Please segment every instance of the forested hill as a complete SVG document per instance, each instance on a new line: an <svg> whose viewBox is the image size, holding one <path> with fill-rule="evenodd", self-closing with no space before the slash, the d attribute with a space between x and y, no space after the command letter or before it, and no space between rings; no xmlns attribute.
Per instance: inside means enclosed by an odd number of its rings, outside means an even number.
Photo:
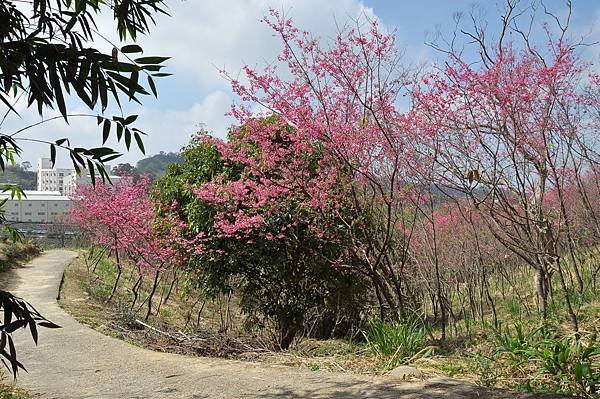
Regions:
<svg viewBox="0 0 600 399"><path fill-rule="evenodd" d="M147 174L154 180L164 175L169 164L178 163L182 163L183 161L181 154L176 152L165 152L161 151L160 153L151 156L138 161L135 167L127 163L118 165L112 169L112 173L119 175L125 173L136 173L142 175Z"/></svg>
<svg viewBox="0 0 600 399"><path fill-rule="evenodd" d="M36 180L36 172L28 170L28 167L24 167L21 165L17 165L13 166L7 166L3 172L0 172L0 184L14 184L18 185L25 190L35 190L37 185Z"/></svg>

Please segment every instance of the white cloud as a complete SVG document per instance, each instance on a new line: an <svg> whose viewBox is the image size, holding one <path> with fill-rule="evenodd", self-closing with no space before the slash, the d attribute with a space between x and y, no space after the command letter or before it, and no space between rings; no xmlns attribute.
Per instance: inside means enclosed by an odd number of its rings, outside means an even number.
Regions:
<svg viewBox="0 0 600 399"><path fill-rule="evenodd" d="M228 127L233 123L233 119L223 116L229 111L232 99L228 93L218 90L208 94L199 102L184 110L164 110L152 108L144 108L139 111L138 127L149 134L146 140L146 154L153 154L162 151L173 151L178 150L188 142L191 135L204 128L215 136L225 138ZM125 159L136 159L135 154L126 154Z"/></svg>
<svg viewBox="0 0 600 399"><path fill-rule="evenodd" d="M267 14L270 7L283 11L302 28L322 37L332 36L336 30L334 20L343 21L360 16L364 13L374 18L373 10L354 0L305 0L301 1L245 0L223 0L218 2L210 1L191 0L182 2L171 2L171 18L160 18L151 35L141 40L142 45L148 53L169 55L173 57L170 63L178 78L188 78L205 88L227 88L227 84L218 73L218 69L223 68L235 74L244 63L255 65L274 60L280 49L280 44L267 25L258 21Z"/></svg>

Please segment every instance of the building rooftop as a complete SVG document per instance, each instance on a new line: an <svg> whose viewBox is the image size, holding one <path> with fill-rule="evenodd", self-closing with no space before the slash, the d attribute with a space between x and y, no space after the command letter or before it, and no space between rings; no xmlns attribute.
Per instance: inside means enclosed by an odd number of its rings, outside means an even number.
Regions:
<svg viewBox="0 0 600 399"><path fill-rule="evenodd" d="M70 197L62 195L57 191L33 191L35 190L28 191L24 191L26 196L25 200L57 200L70 201ZM10 200L11 193L6 191L5 193L0 193L0 199L9 198Z"/></svg>

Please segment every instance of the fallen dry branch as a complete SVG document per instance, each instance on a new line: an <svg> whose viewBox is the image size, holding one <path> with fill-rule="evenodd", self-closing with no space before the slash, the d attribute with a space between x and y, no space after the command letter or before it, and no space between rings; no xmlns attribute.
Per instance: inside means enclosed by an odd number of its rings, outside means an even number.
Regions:
<svg viewBox="0 0 600 399"><path fill-rule="evenodd" d="M180 338L178 338L168 333L158 329L148 324L137 319L134 321L144 327L149 329L156 333L161 334L174 340L181 342L183 340Z"/></svg>
<svg viewBox="0 0 600 399"><path fill-rule="evenodd" d="M179 330L170 331L165 327L158 328L140 320L136 319L133 325L124 325L115 321L109 323L108 327L113 330L143 344L147 348L163 351L190 355L240 359L255 360L262 355L272 353L271 349L250 340L234 337L226 334L207 331L197 331L193 333L185 333Z"/></svg>

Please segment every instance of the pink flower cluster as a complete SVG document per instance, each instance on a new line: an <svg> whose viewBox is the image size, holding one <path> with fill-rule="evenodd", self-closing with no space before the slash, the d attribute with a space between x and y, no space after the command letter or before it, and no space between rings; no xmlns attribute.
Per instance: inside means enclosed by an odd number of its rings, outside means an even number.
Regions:
<svg viewBox="0 0 600 399"><path fill-rule="evenodd" d="M294 226L294 222L284 223L277 223L277 231L271 231L266 227L270 219L285 216L289 209L304 209L307 215L314 215L322 211L335 209L342 199L341 193L344 182L337 165L327 163L317 148L296 134L293 128L276 117L247 119L243 125L230 133L229 142L224 142L214 139L213 142L225 163L240 171L240 176L218 177L193 189L196 196L215 208L214 221L214 231L211 238L203 235L202 240L209 240L213 238L228 238L247 239L258 234L269 240L283 239L285 231Z"/></svg>
<svg viewBox="0 0 600 399"><path fill-rule="evenodd" d="M142 177L137 180L132 176L125 176L113 185L96 182L96 186L88 185L80 186L73 197L73 206L69 213L69 218L88 233L95 244L104 246L114 253L118 251L122 256L126 255L141 267L153 269L161 269L170 267L176 260L177 253L173 249L169 242L169 237L159 235L153 225L155 216L153 204L149 196L150 181L148 177Z"/></svg>

